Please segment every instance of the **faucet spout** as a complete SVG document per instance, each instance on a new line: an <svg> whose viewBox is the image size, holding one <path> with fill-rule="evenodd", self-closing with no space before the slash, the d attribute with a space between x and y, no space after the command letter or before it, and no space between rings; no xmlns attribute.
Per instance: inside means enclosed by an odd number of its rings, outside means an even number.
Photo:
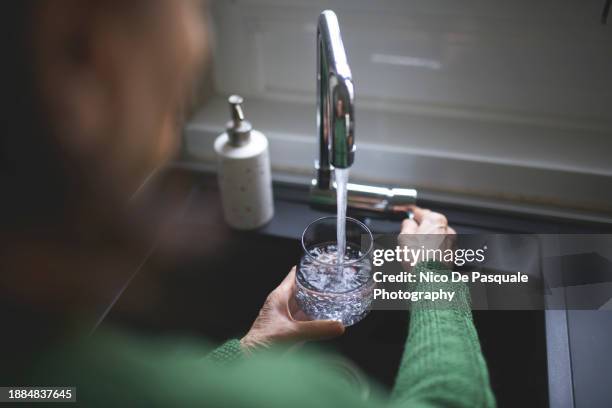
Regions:
<svg viewBox="0 0 612 408"><path fill-rule="evenodd" d="M326 10L321 13L318 21L317 42L317 123L319 134L319 160L317 165L318 173L317 180L320 188L330 189L331 165L335 168L348 168L353 164L356 147L354 141L354 91L351 72L347 60L336 15L332 10Z"/></svg>
<svg viewBox="0 0 612 408"><path fill-rule="evenodd" d="M321 13L318 20L317 37L317 123L319 135L319 160L315 163L317 176L312 182L310 197L311 204L316 207L326 208L335 207L337 200L336 188L332 182L331 173L332 168L344 169L352 166L356 149L354 133L354 90L352 76L347 60L336 14L329 9ZM415 189L391 188L349 183L347 187L348 209L368 213L398 214L404 216L415 202L417 193Z"/></svg>

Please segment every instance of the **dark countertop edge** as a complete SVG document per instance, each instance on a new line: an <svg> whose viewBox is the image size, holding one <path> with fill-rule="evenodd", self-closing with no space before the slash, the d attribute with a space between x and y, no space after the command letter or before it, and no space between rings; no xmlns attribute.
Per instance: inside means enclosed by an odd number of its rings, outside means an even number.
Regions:
<svg viewBox="0 0 612 408"><path fill-rule="evenodd" d="M612 233L612 215L574 211L485 199L466 200L463 196L418 190L417 204L424 207L435 209L439 211L451 211L461 219L465 219L473 225L489 229L494 225L503 225L503 220L508 225L504 228L499 228L502 233ZM275 194L284 200L293 202L308 203L309 177L302 175L287 174L273 175ZM183 155L168 165L168 170L177 169L191 171L213 177L215 173L215 164L191 159ZM484 215L488 218L483 223L480 219Z"/></svg>

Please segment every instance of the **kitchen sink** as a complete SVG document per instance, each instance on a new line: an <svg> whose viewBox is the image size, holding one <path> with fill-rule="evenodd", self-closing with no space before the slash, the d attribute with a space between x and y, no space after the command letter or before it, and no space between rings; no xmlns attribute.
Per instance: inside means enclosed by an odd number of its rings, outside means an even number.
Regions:
<svg viewBox="0 0 612 408"><path fill-rule="evenodd" d="M321 214L300 203L277 200L275 224L297 221L297 225L273 225L256 232L234 232L223 224L214 178L178 171L166 176L181 179L186 187L175 215L162 234L160 247L152 251L143 266L133 277L104 320L103 325L110 325L148 336L195 336L219 343L227 339L240 337L248 330L268 293L279 284L302 253L297 233L311 220ZM544 311L474 311L474 320L489 369L493 388L500 406L547 406L547 361ZM319 343L320 347L336 351L352 361L366 374L384 387L392 387L407 334L410 313L403 311L372 311L363 321L348 329L342 337ZM397 228L397 222L364 220L375 230ZM150 197L164 193L162 188ZM185 177L193 182L184 183Z"/></svg>

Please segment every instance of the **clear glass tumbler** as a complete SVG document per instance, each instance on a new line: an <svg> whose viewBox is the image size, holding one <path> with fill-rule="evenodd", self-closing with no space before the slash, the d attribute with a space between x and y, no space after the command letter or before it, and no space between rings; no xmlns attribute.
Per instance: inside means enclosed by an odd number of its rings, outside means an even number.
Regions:
<svg viewBox="0 0 612 408"><path fill-rule="evenodd" d="M328 216L316 220L307 226L302 235L302 245L304 252L297 267L296 280L296 301L301 308L311 319L329 319L341 321L345 326L353 325L365 317L370 310L375 284L372 277L371 255L373 247L373 237L367 226L353 218L346 217L346 247L344 258L339 261L337 254L337 216Z"/></svg>

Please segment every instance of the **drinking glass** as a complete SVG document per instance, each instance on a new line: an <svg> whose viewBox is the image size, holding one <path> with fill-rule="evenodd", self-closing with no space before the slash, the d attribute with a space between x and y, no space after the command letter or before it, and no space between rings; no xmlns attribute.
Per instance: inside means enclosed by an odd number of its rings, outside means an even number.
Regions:
<svg viewBox="0 0 612 408"><path fill-rule="evenodd" d="M301 258L296 273L296 300L301 309L312 319L328 319L341 321L345 326L353 325L365 317L370 310L375 284L372 277L371 255L373 247L373 237L368 227L359 221L350 217L346 217L346 248L344 258L339 261L337 255L337 216L328 216L316 220L307 226L302 235L301 241L304 253Z"/></svg>

